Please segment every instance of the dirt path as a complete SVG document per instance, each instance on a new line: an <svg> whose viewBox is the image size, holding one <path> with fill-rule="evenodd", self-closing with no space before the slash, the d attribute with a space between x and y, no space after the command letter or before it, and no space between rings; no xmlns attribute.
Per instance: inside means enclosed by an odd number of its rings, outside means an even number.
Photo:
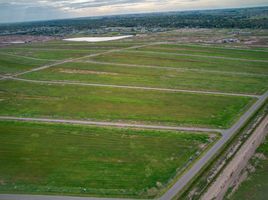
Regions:
<svg viewBox="0 0 268 200"><path fill-rule="evenodd" d="M12 77L9 79L20 81L28 82L32 83L49 84L69 85L89 86L98 87L102 87L119 88L132 89L149 90L156 91L175 92L187 93L200 94L208 94L215 95L234 96L241 96L255 98L260 98L260 96L258 95L245 94L237 93L231 93L208 91L187 90L181 89L162 88L150 87L129 86L122 85L104 84L84 83L80 82L62 81L52 81L34 80L24 79Z"/></svg>
<svg viewBox="0 0 268 200"><path fill-rule="evenodd" d="M45 65L40 67L34 68L30 70L18 73L15 74L4 78L1 78L0 80L2 80L10 78L15 77L26 74L33 72L43 70L52 67L67 63L72 62L74 62L82 59L94 57L101 55L109 54L110 53L119 52L125 50L140 48L149 46L161 44L166 44L162 42L153 42L155 43L150 43L146 44L133 46L124 48L117 49L113 49L106 51L93 54L91 54L77 58L73 58L59 61L54 63Z"/></svg>
<svg viewBox="0 0 268 200"><path fill-rule="evenodd" d="M28 59L32 60L43 61L57 62L60 60L49 59L35 58L33 57L20 55L16 54L6 53L0 52L0 55L4 55L16 57Z"/></svg>
<svg viewBox="0 0 268 200"><path fill-rule="evenodd" d="M202 72L209 73L228 74L232 75L249 76L257 76L264 77L268 76L268 74L249 73L245 72L233 72L227 71L209 70L201 69L185 68L167 67L148 65L142 65L123 63L104 62L103 62L91 60L84 61L79 60L75 62L84 63L89 63L106 65L110 65L126 67L130 67L145 68L150 68L166 70L186 71Z"/></svg>
<svg viewBox="0 0 268 200"><path fill-rule="evenodd" d="M210 44L202 44L198 45L194 44L185 44L181 43L169 42L169 44L178 45L180 45L192 47L199 47L215 49L230 50L245 51L260 52L267 52L268 54L268 51L265 50L251 49L242 48L238 46L236 47L217 46L213 46ZM215 45L214 43L213 45Z"/></svg>
<svg viewBox="0 0 268 200"><path fill-rule="evenodd" d="M130 52L147 53L155 54L172 55L183 56L192 57L209 58L217 59L230 60L238 61L251 62L259 62L268 63L268 61L266 60L255 60L251 59L235 58L219 56L214 56L200 55L194 54L178 53L163 52L151 51L140 51L136 50L138 51L128 51Z"/></svg>
<svg viewBox="0 0 268 200"><path fill-rule="evenodd" d="M139 128L160 129L190 131L213 132L219 132L223 134L222 138L211 147L192 167L182 175L182 177L158 200L166 200L173 199L200 171L219 151L230 139L233 135L234 136L237 132L250 118L263 104L268 98L268 91L260 97L240 118L231 128L226 130L210 129L186 127L178 127L158 126L148 125L126 124L121 123L101 122L82 121L74 120L57 120L49 119L27 118L22 118L2 116L1 115L0 119L5 120L31 121L44 122L60 123L83 124L106 126L131 127ZM94 198L72 197L39 196L25 195L4 195L0 195L0 199L11 200L34 200L52 200L56 199L63 200L107 200L107 198ZM121 49L113 50L96 54L93 54L75 59L71 59L55 63L50 65L46 65L35 69L20 73L16 74L16 76L44 69L65 63L77 61L81 59L88 58L109 53L125 50L139 48L152 45L160 44L162 43L152 43L150 44L142 45L125 48ZM7 77L8 78L12 78L15 76Z"/></svg>
<svg viewBox="0 0 268 200"><path fill-rule="evenodd" d="M211 147L200 159L196 161L192 167L181 176L178 180L166 193L161 196L158 200L170 200L174 198L201 170L219 151L243 126L250 118L264 103L268 97L268 91L267 91L250 107L248 111L244 113L236 123L229 129L223 131L219 130L223 135L222 138ZM68 123L75 123L78 121L72 120L58 120L46 119L26 118L22 118L2 116L0 119L5 120L33 121L45 122ZM130 127L145 128L151 128L156 129L167 128L160 126L143 126L130 124L129 123ZM35 200L51 200L54 198L47 198L47 196L40 196ZM1 196L7 200L14 200L14 196L7 195ZM169 130L173 129L174 130L187 130L185 129L178 129L178 127L168 127ZM88 122L80 121L80 124L92 124L92 122ZM97 198L87 198L87 200L94 200ZM113 124L104 122L106 123L102 125L106 124L110 126ZM15 198L21 199L19 194ZM208 132L209 130L202 129L203 131ZM122 124L118 123L117 126L122 126ZM78 196L76 200L81 200ZM94 123L96 126L96 122L94 122ZM190 130L194 131L192 128ZM198 131L195 127L194 129ZM103 200L103 198L98 199Z"/></svg>
<svg viewBox="0 0 268 200"><path fill-rule="evenodd" d="M219 200L223 199L224 196L228 189L235 181L239 176L241 172L246 166L250 158L254 155L255 151L261 143L267 134L268 132L268 116L265 117L265 118L250 137L240 149L231 161L212 185L204 195L203 194L202 200Z"/></svg>
<svg viewBox="0 0 268 200"><path fill-rule="evenodd" d="M111 122L88 121L84 120L74 120L56 119L36 118L26 118L20 117L4 116L0 116L0 120L24 121L35 122L42 122L59 123L72 124L89 125L108 126L121 127L138 128L147 129L168 130L186 131L195 132L204 132L211 133L209 132L216 133L223 133L224 131L225 130L208 128L191 127L187 127L169 126L152 125L138 124L121 123Z"/></svg>

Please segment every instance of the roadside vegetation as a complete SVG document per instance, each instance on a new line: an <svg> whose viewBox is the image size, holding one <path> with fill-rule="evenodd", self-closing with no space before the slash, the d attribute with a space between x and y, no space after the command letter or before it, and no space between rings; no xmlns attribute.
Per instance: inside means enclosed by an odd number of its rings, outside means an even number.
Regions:
<svg viewBox="0 0 268 200"><path fill-rule="evenodd" d="M233 195L229 198L227 199L234 200L241 200L239 199L248 200L266 200L268 195L268 143L268 139L267 137L265 143L260 146L257 150L255 156L251 159L251 163L253 168L253 172L249 172L249 174L247 178L244 182L242 182L237 191L235 191Z"/></svg>

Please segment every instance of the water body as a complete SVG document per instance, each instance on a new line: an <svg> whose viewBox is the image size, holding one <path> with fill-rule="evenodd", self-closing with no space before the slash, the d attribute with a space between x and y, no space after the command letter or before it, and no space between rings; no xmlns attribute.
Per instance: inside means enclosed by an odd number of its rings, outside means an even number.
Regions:
<svg viewBox="0 0 268 200"><path fill-rule="evenodd" d="M65 41L82 42L95 42L110 41L123 39L133 37L132 35L125 35L127 36L123 36L107 37L86 37L72 38L62 39Z"/></svg>

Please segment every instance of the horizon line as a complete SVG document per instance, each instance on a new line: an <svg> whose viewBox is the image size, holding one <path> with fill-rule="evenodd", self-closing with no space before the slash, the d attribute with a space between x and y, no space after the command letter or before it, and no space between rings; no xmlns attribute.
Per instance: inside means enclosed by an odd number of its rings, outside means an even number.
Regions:
<svg viewBox="0 0 268 200"><path fill-rule="evenodd" d="M79 17L71 17L61 18L38 20L29 20L23 21L5 22L0 22L0 25L19 24L28 23L45 22L69 20L84 19L89 18L87 19L94 18L114 17L117 16L138 15L153 14L170 13L180 13L184 12L201 11L207 11L220 10L239 9L246 9L263 8L268 7L268 5L263 6L259 6L255 5L257 6L232 7L218 8L212 8L196 9L178 10L163 11L155 12L157 11L139 12L130 13L120 14L100 15L89 16Z"/></svg>

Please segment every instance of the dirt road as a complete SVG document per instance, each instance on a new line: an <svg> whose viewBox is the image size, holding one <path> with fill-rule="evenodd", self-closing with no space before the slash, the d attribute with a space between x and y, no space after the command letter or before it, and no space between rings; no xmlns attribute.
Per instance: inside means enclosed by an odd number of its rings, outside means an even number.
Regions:
<svg viewBox="0 0 268 200"><path fill-rule="evenodd" d="M104 62L99 61L89 60L79 60L76 62L87 63L92 63L97 64L110 65L126 67L131 67L144 68L148 68L166 70L185 71L190 71L207 73L211 73L226 74L232 75L247 76L257 76L264 77L268 76L268 74L251 73L245 72L236 72L228 71L210 70L200 69L188 68L170 67L160 66L146 65L142 65L123 63Z"/></svg>
<svg viewBox="0 0 268 200"><path fill-rule="evenodd" d="M105 84L83 83L81 82L63 81L50 81L34 80L24 79L12 77L10 77L10 79L20 81L28 82L32 83L49 84L71 85L89 86L100 87L120 88L131 89L149 90L156 91L175 92L187 93L204 94L218 95L233 96L240 96L256 98L260 98L260 96L258 95L247 94L235 93L230 93L211 91L205 91L199 90L201 91L193 90L176 89L166 88L144 87L134 86L119 85Z"/></svg>
<svg viewBox="0 0 268 200"><path fill-rule="evenodd" d="M71 124L89 125L108 126L122 127L137 128L149 129L164 130L171 130L184 131L201 132L205 132L209 133L210 132L214 132L223 133L224 131L225 130L217 129L204 128L192 127L187 127L167 126L152 125L138 124L119 123L113 122L102 122L96 121L76 120L56 119L36 118L26 118L20 117L4 116L0 116L0 120L11 120L20 121L39 122L62 123Z"/></svg>
<svg viewBox="0 0 268 200"><path fill-rule="evenodd" d="M130 51L130 52L147 53L155 54L172 55L183 56L192 57L209 58L217 59L230 60L238 61L249 62L260 62L267 63L268 61L266 60L255 60L251 59L235 58L219 56L214 56L200 55L194 54L178 53L163 52L151 51Z"/></svg>

